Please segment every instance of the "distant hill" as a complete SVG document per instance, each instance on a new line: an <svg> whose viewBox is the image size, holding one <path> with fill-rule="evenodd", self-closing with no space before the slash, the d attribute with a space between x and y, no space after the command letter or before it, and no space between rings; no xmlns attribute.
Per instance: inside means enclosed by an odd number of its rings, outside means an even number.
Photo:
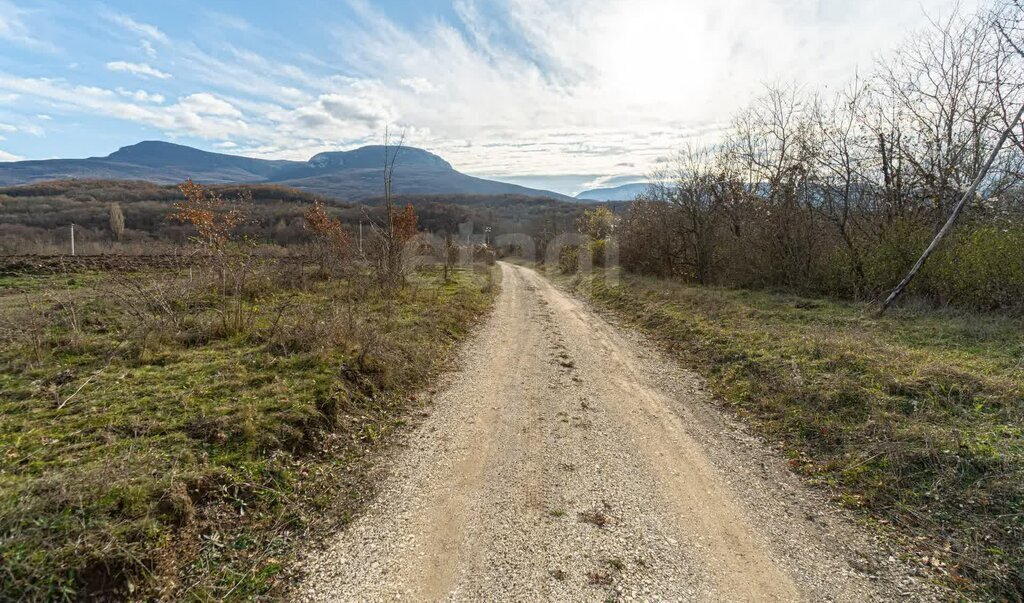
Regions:
<svg viewBox="0 0 1024 603"><path fill-rule="evenodd" d="M159 141L146 141L120 149L105 157L9 162L0 162L0 187L61 179L100 179L141 180L161 184L178 183L190 177L198 182L215 184L252 183L280 184L342 199L356 201L379 196L383 189L384 147L369 146L349 151L320 153L307 161L266 160L209 152L182 145ZM406 147L399 151L394 181L394 193L425 195L468 194L539 196L562 200L573 200L557 193L473 177L459 172L441 157L422 149Z"/></svg>
<svg viewBox="0 0 1024 603"><path fill-rule="evenodd" d="M595 189L582 192L576 195L576 200L599 201L632 201L637 195L645 192L650 185L647 183L633 183L616 187Z"/></svg>

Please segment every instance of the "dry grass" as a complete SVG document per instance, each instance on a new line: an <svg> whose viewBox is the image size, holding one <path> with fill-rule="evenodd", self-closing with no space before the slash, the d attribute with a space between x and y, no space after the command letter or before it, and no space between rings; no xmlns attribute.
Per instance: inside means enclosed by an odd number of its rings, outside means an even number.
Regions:
<svg viewBox="0 0 1024 603"><path fill-rule="evenodd" d="M672 282L622 275L621 283L611 287L599 274L571 282L581 293L643 327L680 359L703 374L720 400L786 452L794 469L833 492L841 503L863 511L870 520L908 538L923 564L972 596L1016 600L1024 596L1024 369L1024 320L1014 316L910 307L878 320L867 306L759 292L694 287Z"/></svg>
<svg viewBox="0 0 1024 603"><path fill-rule="evenodd" d="M364 480L368 454L406 421L416 391L443 367L455 345L492 300L490 273L461 270L446 284L436 270L412 275L410 286L385 299L364 284L367 276L355 272L344 279L318 280L294 272L297 268L264 260L228 271L153 271L123 275L101 273L0 277L0 486L0 599L162 598L243 599L280 594L282 574L298 540L347 518L373 489Z"/></svg>

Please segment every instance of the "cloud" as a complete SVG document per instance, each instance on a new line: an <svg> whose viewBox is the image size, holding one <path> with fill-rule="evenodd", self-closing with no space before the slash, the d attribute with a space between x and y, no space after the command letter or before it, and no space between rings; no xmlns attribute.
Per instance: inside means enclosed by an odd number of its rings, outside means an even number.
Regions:
<svg viewBox="0 0 1024 603"><path fill-rule="evenodd" d="M0 162L9 162L20 161L24 159L24 157L13 154L0 150Z"/></svg>
<svg viewBox="0 0 1024 603"><path fill-rule="evenodd" d="M145 78L170 79L171 75L167 73L163 72L144 63L135 63L123 61L114 61L106 63L106 67L109 71L130 73L130 74Z"/></svg>
<svg viewBox="0 0 1024 603"><path fill-rule="evenodd" d="M108 19L128 31L161 43L168 43L168 37L160 30L155 26L146 23L140 22L126 15L113 13L106 15Z"/></svg>
<svg viewBox="0 0 1024 603"><path fill-rule="evenodd" d="M418 94L428 94L437 92L438 88L427 79L422 77L412 77L410 78L401 78L399 81L400 84L408 88Z"/></svg>
<svg viewBox="0 0 1024 603"><path fill-rule="evenodd" d="M163 95L152 93L142 90L132 90L121 88L117 88L116 90L118 94L140 102L161 104L165 102L165 98Z"/></svg>
<svg viewBox="0 0 1024 603"><path fill-rule="evenodd" d="M159 94L145 90L96 88L84 67L75 72L74 80L0 74L0 102L33 107L32 112L53 108L59 120L75 113L104 116L157 128L171 137L195 137L254 156L303 159L316 152L378 140L385 125L408 132L408 143L432 149L465 171L503 178L535 174L565 187L637 178L686 142L718 138L734 112L761 91L763 81L796 79L813 87L840 84L925 21L923 14L947 11L955 0L921 0L917 2L814 0L453 0L453 16L412 21L390 17L376 1L350 0L340 19L328 10L308 32L316 47L304 54L284 24L273 44L264 22L211 12L205 13L220 35L172 38L156 26L113 12L105 17L120 28L118 44L130 40L143 62L114 61L106 69L166 81ZM150 66L158 53L168 73ZM967 9L979 0L962 0Z"/></svg>
<svg viewBox="0 0 1024 603"><path fill-rule="evenodd" d="M230 103L210 93L196 93L183 98L178 102L178 107L186 111L200 114L220 116L241 117L242 113Z"/></svg>
<svg viewBox="0 0 1024 603"><path fill-rule="evenodd" d="M797 79L813 87L843 84L859 68L870 68L874 56L895 46L909 31L926 24L924 13L949 12L952 0L928 0L904 4L880 0L865 0L854 7L837 0L797 2L790 0L507 0L501 2L458 0L453 4L459 23L436 21L431 25L407 27L380 11L377 4L355 0L356 19L335 30L339 53L351 68L380 80L402 124L430 134L424 142L466 171L491 174L549 173L553 164L568 174L634 175L652 169L656 159L692 140L715 140L735 112L761 92L764 81ZM413 84L421 80L445 94L426 95Z"/></svg>
<svg viewBox="0 0 1024 603"><path fill-rule="evenodd" d="M44 135L45 131L37 125L29 123L23 123L17 126L6 123L0 123L0 132L7 133L15 133L20 132L39 137Z"/></svg>
<svg viewBox="0 0 1024 603"><path fill-rule="evenodd" d="M31 49L54 53L59 50L51 43L33 36L24 22L24 17L30 13L6 1L0 1L0 39L9 41Z"/></svg>
<svg viewBox="0 0 1024 603"><path fill-rule="evenodd" d="M177 103L166 105L139 102L116 91L92 86L74 85L62 80L45 78L23 78L0 73L0 90L10 90L33 98L37 106L44 104L56 107L63 111L98 115L145 124L160 129L172 137L184 135L213 140L242 139L271 140L275 134L273 126L257 116L242 119L242 114L228 102L211 93L198 93L183 97Z"/></svg>
<svg viewBox="0 0 1024 603"><path fill-rule="evenodd" d="M390 112L381 101L368 96L364 97L356 97L339 94L327 94L319 97L318 103L332 118L342 121L353 121L374 124L386 122L391 116Z"/></svg>

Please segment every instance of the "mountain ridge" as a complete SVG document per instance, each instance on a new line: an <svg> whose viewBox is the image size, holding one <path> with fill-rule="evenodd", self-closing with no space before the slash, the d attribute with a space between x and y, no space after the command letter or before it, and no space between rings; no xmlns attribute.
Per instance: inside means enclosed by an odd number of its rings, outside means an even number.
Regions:
<svg viewBox="0 0 1024 603"><path fill-rule="evenodd" d="M164 184L180 182L188 178L210 184L278 184L355 202L382 194L384 147L380 145L365 146L350 150L318 153L306 161L270 160L207 151L170 142L150 140L122 147L104 157L0 162L0 186L11 186L60 179L132 179ZM549 191L474 177L457 171L449 162L434 153L414 147L400 147L397 152L394 192L398 194L508 194L547 197L572 201L572 197Z"/></svg>
<svg viewBox="0 0 1024 603"><path fill-rule="evenodd" d="M592 189L578 193L574 198L578 201L631 201L639 194L645 193L651 183L639 182L612 187Z"/></svg>

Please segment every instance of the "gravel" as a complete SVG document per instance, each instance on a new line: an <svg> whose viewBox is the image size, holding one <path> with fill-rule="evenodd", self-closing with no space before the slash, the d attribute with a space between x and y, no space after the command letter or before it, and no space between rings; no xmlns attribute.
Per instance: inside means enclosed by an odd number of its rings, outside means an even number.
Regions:
<svg viewBox="0 0 1024 603"><path fill-rule="evenodd" d="M433 400L432 413L396 453L378 496L358 519L323 548L311 551L303 561L306 576L295 596L304 601L480 600L623 601L842 601L939 600L942 593L917 576L884 541L868 533L791 474L777 454L713 407L699 378L681 369L637 333L615 326L529 269L502 263L503 283L494 313L462 352L461 369L449 375Z"/></svg>

